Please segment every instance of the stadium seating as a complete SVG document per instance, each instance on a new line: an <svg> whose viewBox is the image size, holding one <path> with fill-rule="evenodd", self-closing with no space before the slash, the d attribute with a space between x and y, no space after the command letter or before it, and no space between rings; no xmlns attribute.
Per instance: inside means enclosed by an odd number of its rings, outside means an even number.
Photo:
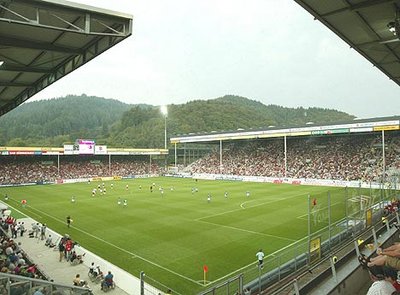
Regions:
<svg viewBox="0 0 400 295"><path fill-rule="evenodd" d="M0 184L13 184L43 182L54 182L58 179L70 179L113 176L117 175L122 177L126 176L155 173L159 173L160 169L157 164L153 162L150 167L148 159L125 156L114 156L110 167L108 156L99 157L71 156L66 156L60 157L60 167L59 172L57 166L57 157L51 156L5 156L0 158Z"/></svg>
<svg viewBox="0 0 400 295"><path fill-rule="evenodd" d="M359 135L357 136L335 136L291 138L287 139L287 177L296 178L328 179L343 180L378 181L382 175L382 145L380 136L372 135ZM219 151L215 151L191 164L188 170L193 173L204 173L251 176L285 177L284 161L284 148L282 139L272 139L260 141L231 143L224 146L223 157L223 166L220 167ZM385 142L386 147L385 152L386 171L400 169L400 133L394 132L387 135Z"/></svg>

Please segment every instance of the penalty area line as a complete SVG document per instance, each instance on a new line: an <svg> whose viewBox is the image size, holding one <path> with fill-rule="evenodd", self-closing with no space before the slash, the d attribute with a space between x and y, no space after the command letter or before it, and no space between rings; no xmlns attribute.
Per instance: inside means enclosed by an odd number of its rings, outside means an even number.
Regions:
<svg viewBox="0 0 400 295"><path fill-rule="evenodd" d="M167 268L147 259L141 256L127 250L109 242L92 234L85 231L77 227L73 226L70 227L80 232L100 241L121 251L144 261L152 265L171 273L184 279L191 282L201 286L203 286L204 285L197 282L197 281L187 277ZM64 224L66 223L64 221L45 212L41 210L31 207L32 209L37 211L51 218Z"/></svg>
<svg viewBox="0 0 400 295"><path fill-rule="evenodd" d="M239 209L235 209L223 212L210 215L194 219L194 221L201 221L201 220L213 217L222 215L239 211L245 209L249 209L264 205L273 203L301 196L303 196L306 194L302 193L302 194L298 194L286 197L287 198L281 198L269 201L254 205L254 206L247 207L245 208L241 206L245 204L245 203L254 201L258 201L258 199L252 200L247 201L241 204Z"/></svg>
<svg viewBox="0 0 400 295"><path fill-rule="evenodd" d="M256 266L258 264L258 260L255 261L236 270L226 275L215 280L210 282L210 284L213 284L229 277L246 269L252 266ZM298 244L303 240L307 238L308 237L306 237L299 240L297 240L293 242L282 248L264 257L264 262L267 258L277 256L278 253L283 251L284 250L293 246L294 245Z"/></svg>
<svg viewBox="0 0 400 295"><path fill-rule="evenodd" d="M311 210L311 213L318 213L316 212L320 211L330 208L328 206L315 210ZM308 213L295 217L297 218L300 219L306 219L305 217L309 216L308 215ZM332 208L334 206L342 203L343 202L337 202L332 204L331 205Z"/></svg>
<svg viewBox="0 0 400 295"><path fill-rule="evenodd" d="M265 236L269 237L273 237L275 238L284 240L292 242L296 240L288 238L287 238L269 234L253 231L235 227L218 224L206 221L200 220L197 221L200 222L210 224L212 225L230 229L234 230L241 231L248 233Z"/></svg>

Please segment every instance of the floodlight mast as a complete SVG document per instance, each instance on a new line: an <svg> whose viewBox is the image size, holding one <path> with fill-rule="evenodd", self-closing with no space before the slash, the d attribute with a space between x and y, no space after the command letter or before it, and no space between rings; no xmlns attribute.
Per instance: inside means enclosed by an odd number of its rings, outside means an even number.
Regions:
<svg viewBox="0 0 400 295"><path fill-rule="evenodd" d="M168 109L166 105L164 105L160 107L160 110L164 117L165 124L164 125L165 129L164 127L164 148L167 149L167 121L168 113Z"/></svg>

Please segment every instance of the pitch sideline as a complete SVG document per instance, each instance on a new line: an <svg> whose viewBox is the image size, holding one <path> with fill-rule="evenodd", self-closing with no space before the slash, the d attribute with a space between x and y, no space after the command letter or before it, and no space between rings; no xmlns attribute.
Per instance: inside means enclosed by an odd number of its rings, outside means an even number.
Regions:
<svg viewBox="0 0 400 295"><path fill-rule="evenodd" d="M73 226L73 228L81 232L82 233L87 235L111 246L119 250L142 260L157 267L173 274L200 286L204 286L204 285L195 280L192 279L167 268L147 259L127 250L116 245L96 236L89 233L77 227ZM31 209L35 210L51 218L64 224L66 223L64 221L45 212L28 205ZM15 208L11 206L10 207L12 208L20 212L20 211Z"/></svg>

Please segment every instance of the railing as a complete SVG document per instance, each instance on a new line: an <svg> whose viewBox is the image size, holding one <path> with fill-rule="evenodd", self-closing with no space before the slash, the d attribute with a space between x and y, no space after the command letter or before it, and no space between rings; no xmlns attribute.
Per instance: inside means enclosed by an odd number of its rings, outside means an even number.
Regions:
<svg viewBox="0 0 400 295"><path fill-rule="evenodd" d="M87 288L76 287L59 284L54 283L49 281L41 280L20 276L4 273L0 273L0 293L9 295L14 294L32 294L37 291L39 291L44 294L63 294L92 295L92 291Z"/></svg>
<svg viewBox="0 0 400 295"><path fill-rule="evenodd" d="M384 213L384 206L398 195L397 187L382 185L381 189L365 188L334 188L326 194L315 195L309 196L309 213L306 217L308 221L308 235L304 238L293 244L265 257L263 270L257 266L257 262L237 271L236 276L241 277L242 283L242 289L228 290L224 287L230 280L212 288L200 294L245 294L244 290L248 288L252 294L260 294L264 289L273 284L279 283L289 275L301 269L307 269L322 259L332 256L338 246L371 229L375 225L381 222L381 218ZM313 199L317 201L318 207L314 208ZM311 244L315 242L315 249L311 249Z"/></svg>

